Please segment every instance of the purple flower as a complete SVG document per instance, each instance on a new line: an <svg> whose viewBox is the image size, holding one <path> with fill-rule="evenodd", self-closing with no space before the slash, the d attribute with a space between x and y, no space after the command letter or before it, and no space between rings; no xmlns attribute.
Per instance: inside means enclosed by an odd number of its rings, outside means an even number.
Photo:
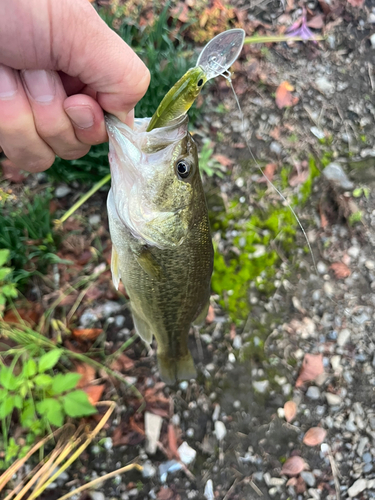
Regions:
<svg viewBox="0 0 375 500"><path fill-rule="evenodd" d="M317 43L314 37L314 33L307 27L306 11L304 8L303 10L301 18L296 21L290 28L288 28L285 34L290 37L299 37L305 40L312 40L315 44Z"/></svg>

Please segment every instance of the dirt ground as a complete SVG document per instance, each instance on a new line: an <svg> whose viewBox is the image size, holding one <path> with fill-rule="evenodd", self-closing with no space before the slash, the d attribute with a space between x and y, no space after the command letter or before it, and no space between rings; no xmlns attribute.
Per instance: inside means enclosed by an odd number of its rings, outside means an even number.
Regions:
<svg viewBox="0 0 375 500"><path fill-rule="evenodd" d="M222 308L214 304L215 318L202 331L199 342L192 334L190 343L199 371L198 380L169 389L158 381L154 354L150 357L140 341L135 342L127 353L136 363L127 380L131 383L141 379L144 388L160 389L166 402L158 406L163 423L161 436L166 437L168 422L196 454L195 460L184 470L164 472L172 465L162 450L154 454L146 453L144 437L129 427L129 421L137 422L136 404L127 392L114 388L113 396L119 403L117 413L110 426L73 469L62 475L43 496L49 500L136 458L145 466L143 476L135 472L116 477L90 493L93 500L116 499L218 499L222 500L263 499L375 499L375 340L374 336L375 306L375 168L375 39L372 46L370 38L375 31L375 3L367 2L365 8L359 10L349 6L328 30L328 39L316 45L311 42L272 45L259 57L259 49L246 47L248 61L236 75L234 82L244 112L246 134L254 155L262 165L273 162L280 168L286 164L300 166L311 155L320 160L326 151L348 176L335 182L322 175L315 181L307 206L297 211L311 244L317 269L303 249L306 244L301 233L291 259L285 260L275 272L276 291L268 300L254 287L249 291L252 310L244 326L235 328ZM215 83L206 97L204 119L198 128L201 134L214 140L219 130L225 139L214 149L235 161L231 174L220 180L207 181L207 191L218 189L229 197L243 197L250 205L259 174L247 149L238 145L244 142L241 119L229 90L223 84ZM110 323L108 341L116 343L126 340L131 334L132 324L128 307L109 300L106 313L99 320ZM272 24L283 11L277 2L246 8L249 16ZM291 107L279 109L275 103L275 91L283 80L295 87L292 93L299 100ZM354 225L348 223L350 214L362 211L361 220ZM80 311L82 323L96 311L94 306L88 311ZM353 190L369 187L369 193L353 197ZM267 195L270 205L279 196L270 188ZM307 430L317 427L327 432L313 431L313 437L305 438ZM221 102L227 108L225 113L213 112ZM289 200L295 187L289 186L284 194ZM94 198L98 209L103 200L99 197ZM292 401L296 404L283 407L287 401ZM232 244L227 234L226 246Z"/></svg>

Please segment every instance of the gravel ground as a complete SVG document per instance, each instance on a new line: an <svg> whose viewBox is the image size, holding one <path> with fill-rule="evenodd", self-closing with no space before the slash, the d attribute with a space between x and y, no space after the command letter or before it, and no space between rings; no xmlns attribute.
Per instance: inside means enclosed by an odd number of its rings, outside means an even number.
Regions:
<svg viewBox="0 0 375 500"><path fill-rule="evenodd" d="M375 499L375 346L373 333L375 316L375 196L374 187L375 128L374 75L375 53L369 38L374 31L372 6L368 3L367 8L332 27L328 41L318 47L312 44L274 47L262 59L254 48L247 55L249 61L235 83L244 110L246 131L255 156L260 161L294 164L312 154L319 159L328 148L340 170L339 181L334 182L323 175L315 182L308 205L299 213L315 255L317 270L302 249L305 243L301 234L292 259L281 264L274 276L280 286L268 300L251 288L252 312L244 327L234 328L223 311L215 305L215 319L202 332L198 344L192 335L191 344L200 373L196 382L182 383L174 390L159 385L154 357L148 357L140 341L133 346L130 356L139 360L128 381L143 380L143 386L162 393L169 403L161 414L162 422L161 436L166 440L167 424L172 424L184 444L180 456L185 458L188 470L167 471L174 464L159 450L154 454L147 450L144 439L133 433L125 444L116 445L115 430L134 415L135 406L118 390L119 410L110 427L82 458L78 468L65 474L47 491L49 500L58 491L69 491L79 484L116 469L137 457L144 466L143 477L138 473L125 474L110 480L90 494L93 500L116 499L286 499ZM226 114L208 114L199 133L211 137L220 130L226 138L217 150L236 160L231 176L220 182L220 190L228 197L242 195L251 198L258 171L242 167L249 158L248 149L235 147L243 140L240 117L230 94L223 86L217 85L206 100L210 110L220 101L230 109ZM132 326L128 311L108 301L105 316L110 319L112 340L128 339ZM284 79L291 83L299 100L293 108L280 110L276 107L273 92ZM306 354L323 369L303 384L296 383L299 374L306 373ZM306 431L316 427L323 429L314 447L304 443ZM348 223L348 213L362 212L361 222L352 227ZM353 191L365 184L370 193L353 198ZM285 404L288 400L295 402L295 415L291 419ZM320 210L323 205L330 215L325 222ZM278 197L269 189L269 204ZM92 313L86 310L80 323ZM189 465L189 452L196 456Z"/></svg>

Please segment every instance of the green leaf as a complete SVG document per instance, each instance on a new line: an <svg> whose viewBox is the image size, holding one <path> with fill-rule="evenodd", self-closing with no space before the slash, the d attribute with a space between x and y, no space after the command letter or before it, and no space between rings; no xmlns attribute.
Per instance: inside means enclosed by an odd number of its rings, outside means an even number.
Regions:
<svg viewBox="0 0 375 500"><path fill-rule="evenodd" d="M0 281L2 281L11 273L12 269L10 268L1 268L0 271Z"/></svg>
<svg viewBox="0 0 375 500"><path fill-rule="evenodd" d="M0 405L0 419L2 419L6 417L13 411L14 407L14 396L9 395Z"/></svg>
<svg viewBox="0 0 375 500"><path fill-rule="evenodd" d="M45 388L51 385L53 380L52 377L46 374L38 374L33 380L33 381L37 387L44 388Z"/></svg>
<svg viewBox="0 0 375 500"><path fill-rule="evenodd" d="M63 423L64 419L64 415L62 405L58 400L51 398L47 398L36 404L37 410L41 415L44 415L51 424L60 427Z"/></svg>
<svg viewBox="0 0 375 500"><path fill-rule="evenodd" d="M0 387L4 387L6 389L10 390L14 390L22 383L22 379L16 377L10 369L4 366L3 366L0 371Z"/></svg>
<svg viewBox="0 0 375 500"><path fill-rule="evenodd" d="M57 363L59 359L63 352L59 349L53 349L47 353L42 356L39 360L39 373L45 372L45 371L53 368Z"/></svg>
<svg viewBox="0 0 375 500"><path fill-rule="evenodd" d="M23 369L23 374L28 378L30 378L37 374L37 366L36 362L32 359L30 359L24 364Z"/></svg>
<svg viewBox="0 0 375 500"><path fill-rule="evenodd" d="M35 406L33 400L29 399L25 401L25 404L20 416L20 421L22 426L28 428L29 428L36 418Z"/></svg>
<svg viewBox="0 0 375 500"><path fill-rule="evenodd" d="M0 267L4 265L7 261L9 257L10 251L7 249L1 249L0 252Z"/></svg>
<svg viewBox="0 0 375 500"><path fill-rule="evenodd" d="M76 387L78 382L81 377L81 374L75 373L68 373L66 374L58 374L53 378L52 389L52 394L60 394L66 391L68 391Z"/></svg>
<svg viewBox="0 0 375 500"><path fill-rule="evenodd" d="M91 415L97 413L96 408L89 402L87 394L84 391L78 390L67 394L62 397L63 408L64 408L66 414L71 417L81 417Z"/></svg>
<svg viewBox="0 0 375 500"><path fill-rule="evenodd" d="M12 284L7 284L2 287L2 291L3 295L7 297L16 298L18 294L16 289L14 285Z"/></svg>
<svg viewBox="0 0 375 500"><path fill-rule="evenodd" d="M14 406L19 409L22 409L23 407L23 399L20 395L16 394L14 397Z"/></svg>

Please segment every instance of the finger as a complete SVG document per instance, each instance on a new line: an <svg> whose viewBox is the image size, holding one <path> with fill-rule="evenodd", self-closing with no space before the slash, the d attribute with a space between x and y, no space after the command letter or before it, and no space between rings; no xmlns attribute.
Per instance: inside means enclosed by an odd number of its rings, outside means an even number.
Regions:
<svg viewBox="0 0 375 500"><path fill-rule="evenodd" d="M66 113L72 122L77 139L84 144L93 145L105 142L109 139L108 138L105 127L103 110L97 102L91 97L87 95L79 94L67 98L64 102L64 108Z"/></svg>
<svg viewBox="0 0 375 500"><path fill-rule="evenodd" d="M55 159L55 155L52 150L39 136L36 130L32 111L25 93L18 73L12 69L4 65L0 64L0 144L5 154L9 160L19 168L32 172L36 172L45 170L51 166Z"/></svg>
<svg viewBox="0 0 375 500"><path fill-rule="evenodd" d="M85 155L89 151L89 147L78 140L74 132L73 126L64 109L64 102L66 98L66 94L61 81L57 73L53 71L37 70L23 70L21 75L34 117L35 126L39 135L53 150L58 156L64 159L70 160L79 158ZM88 109L86 120L86 127L91 127L94 122L94 118Z"/></svg>

